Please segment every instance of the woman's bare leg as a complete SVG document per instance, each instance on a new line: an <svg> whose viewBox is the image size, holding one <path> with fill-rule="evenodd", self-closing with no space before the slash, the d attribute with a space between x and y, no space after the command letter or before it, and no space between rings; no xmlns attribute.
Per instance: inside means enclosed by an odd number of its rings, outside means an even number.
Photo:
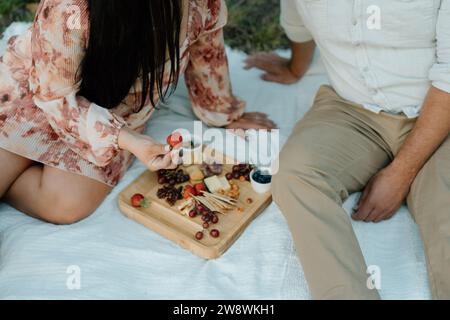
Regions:
<svg viewBox="0 0 450 320"><path fill-rule="evenodd" d="M89 178L47 166L39 165L33 165L19 176L10 188L5 197L5 200L17 209L33 217L55 224L70 224L75 223L89 216L101 204L112 188L104 184Z"/></svg>
<svg viewBox="0 0 450 320"><path fill-rule="evenodd" d="M10 152L0 148L0 198L2 198L7 191L18 177L33 164L33 161Z"/></svg>

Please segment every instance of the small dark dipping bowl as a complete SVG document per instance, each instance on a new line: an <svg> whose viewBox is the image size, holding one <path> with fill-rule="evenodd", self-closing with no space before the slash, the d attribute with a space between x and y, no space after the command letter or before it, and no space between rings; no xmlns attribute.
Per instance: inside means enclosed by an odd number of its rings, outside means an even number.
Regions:
<svg viewBox="0 0 450 320"><path fill-rule="evenodd" d="M261 184L268 184L272 182L272 176L266 172L262 172L261 170L258 170L254 172L252 177L254 181L255 181Z"/></svg>

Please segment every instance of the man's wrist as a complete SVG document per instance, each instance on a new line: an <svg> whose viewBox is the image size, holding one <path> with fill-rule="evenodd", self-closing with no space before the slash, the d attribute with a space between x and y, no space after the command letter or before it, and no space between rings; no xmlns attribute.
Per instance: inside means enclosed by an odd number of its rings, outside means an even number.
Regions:
<svg viewBox="0 0 450 320"><path fill-rule="evenodd" d="M307 67L303 65L300 65L291 59L289 62L288 67L289 70L294 77L298 79L301 79L305 73Z"/></svg>
<svg viewBox="0 0 450 320"><path fill-rule="evenodd" d="M316 45L314 41L307 41L309 42L299 43L291 42L291 58L289 62L289 69L292 75L298 79L302 78L308 69L312 61L314 54Z"/></svg>
<svg viewBox="0 0 450 320"><path fill-rule="evenodd" d="M418 172L419 171L409 164L397 159L394 159L394 160L387 168L391 173L399 177L404 183L411 184L414 180L418 173Z"/></svg>

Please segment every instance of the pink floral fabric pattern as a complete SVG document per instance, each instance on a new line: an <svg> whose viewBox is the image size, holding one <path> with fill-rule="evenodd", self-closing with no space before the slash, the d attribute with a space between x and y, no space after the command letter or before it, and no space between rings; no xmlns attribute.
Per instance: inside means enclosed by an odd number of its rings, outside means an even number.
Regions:
<svg viewBox="0 0 450 320"><path fill-rule="evenodd" d="M35 161L64 170L89 177L112 186L116 185L125 173L133 158L128 152L119 149L117 142L120 129L125 125L142 133L154 110L149 104L136 113L135 90L131 91L128 97L116 108L108 110L77 95L80 81L76 76L87 44L89 25L86 0L42 0L33 24L25 34L10 39L7 50L0 60L0 147ZM181 48L181 72L184 73L194 112L205 123L215 126L224 126L240 117L246 105L232 94L222 29L226 23L227 12L224 0L189 0L189 16L187 36ZM71 28L67 22L73 12L72 5L78 6L81 13L80 28ZM170 86L168 73L165 85ZM140 88L138 81L135 87Z"/></svg>

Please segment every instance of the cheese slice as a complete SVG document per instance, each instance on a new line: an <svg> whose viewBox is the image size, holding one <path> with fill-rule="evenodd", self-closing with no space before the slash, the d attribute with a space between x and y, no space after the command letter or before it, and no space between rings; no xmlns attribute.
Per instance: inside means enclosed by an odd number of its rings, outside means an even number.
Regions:
<svg viewBox="0 0 450 320"><path fill-rule="evenodd" d="M221 189L225 191L229 191L231 188L231 186L225 176L219 178L221 185Z"/></svg>
<svg viewBox="0 0 450 320"><path fill-rule="evenodd" d="M210 177L205 179L204 182L210 192L214 193L221 189L221 184L219 178L216 176L212 176Z"/></svg>
<svg viewBox="0 0 450 320"><path fill-rule="evenodd" d="M227 191L231 189L231 187L228 181L225 177L211 176L213 177L205 178L204 182L208 189L211 193L215 193L221 190Z"/></svg>

